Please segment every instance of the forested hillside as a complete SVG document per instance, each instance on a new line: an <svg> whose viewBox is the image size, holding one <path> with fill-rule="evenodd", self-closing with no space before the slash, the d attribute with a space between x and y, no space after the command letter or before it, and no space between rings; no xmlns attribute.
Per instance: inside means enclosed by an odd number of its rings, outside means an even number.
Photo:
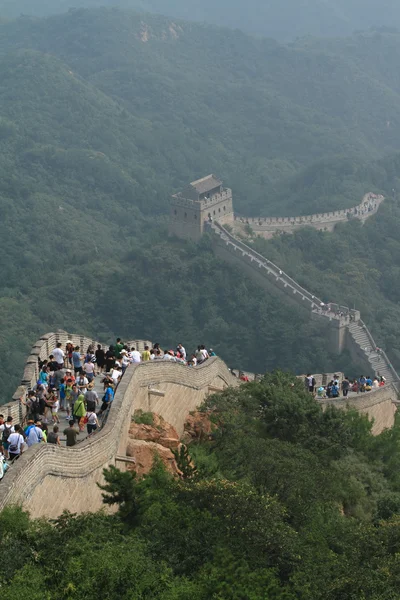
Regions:
<svg viewBox="0 0 400 600"><path fill-rule="evenodd" d="M178 462L184 477L175 479L156 462L149 476L139 479L112 466L105 473L106 481L103 490L106 505L115 505L119 512L75 515L68 513L53 521L33 520L18 507L7 507L0 515L1 588L3 600L12 600L16 597L45 600L130 600L134 599L175 600L394 600L398 597L400 536L399 423L374 438L367 416L330 407L325 411L293 376L278 372L267 375L260 383L247 384L210 397L205 406L212 423L212 436L189 445L189 456L181 456Z"/></svg>
<svg viewBox="0 0 400 600"><path fill-rule="evenodd" d="M246 2L241 0L171 0L0 0L0 12L7 17L18 17L21 13L31 15L43 16L66 11L71 7L79 8L83 7L90 8L101 6L115 6L140 9L169 15L173 17L204 22L238 29L286 41L305 35L324 36L350 35L355 30L383 27L391 28L400 26L400 9L397 0L329 0L250 0Z"/></svg>
<svg viewBox="0 0 400 600"><path fill-rule="evenodd" d="M357 204L364 193L372 189L390 194L397 178L397 161L394 157L390 176L380 162L387 153L400 150L400 90L395 76L378 68L387 58L394 70L400 59L400 34L361 34L344 43L332 41L325 51L318 40L287 46L223 29L118 10L75 10L46 20L23 18L0 25L0 201L2 252L0 260L0 357L10 365L8 381L2 389L4 401L15 385L30 345L40 333L59 327L89 333L106 340L116 336L149 338L170 345L182 340L189 348L202 341L214 347L230 365L257 371L279 366L297 371L345 369L348 357L333 357L320 330L307 317L266 295L212 255L205 240L199 247L167 238L168 196L192 179L214 171L234 190L235 210L245 214L301 214ZM365 260L369 239L360 234L360 271L370 268ZM388 282L380 291L380 299L391 307L392 291ZM374 46L374 61L362 52L369 44ZM377 301L370 313L379 325ZM354 283L359 298L365 292L357 279ZM335 299L336 285L324 293ZM349 303L345 286L341 298ZM291 262L287 270L296 276ZM319 282L308 281L313 290Z"/></svg>

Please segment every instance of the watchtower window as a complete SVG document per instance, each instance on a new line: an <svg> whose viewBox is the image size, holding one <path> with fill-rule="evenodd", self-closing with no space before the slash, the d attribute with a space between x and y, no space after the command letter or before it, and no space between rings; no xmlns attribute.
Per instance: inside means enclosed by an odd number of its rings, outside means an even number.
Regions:
<svg viewBox="0 0 400 600"><path fill-rule="evenodd" d="M194 219L197 219L197 214L194 214Z"/></svg>
<svg viewBox="0 0 400 600"><path fill-rule="evenodd" d="M219 207L218 210L219 214L221 211Z"/></svg>
<svg viewBox="0 0 400 600"><path fill-rule="evenodd" d="M184 214L184 218L187 218L187 214L186 211Z"/></svg>
<svg viewBox="0 0 400 600"><path fill-rule="evenodd" d="M214 209L213 213L214 217L216 213Z"/></svg>
<svg viewBox="0 0 400 600"><path fill-rule="evenodd" d="M177 211L176 208L174 211L174 215L177 215Z"/></svg>
<svg viewBox="0 0 400 600"><path fill-rule="evenodd" d="M223 208L224 212L226 209L225 205Z"/></svg>

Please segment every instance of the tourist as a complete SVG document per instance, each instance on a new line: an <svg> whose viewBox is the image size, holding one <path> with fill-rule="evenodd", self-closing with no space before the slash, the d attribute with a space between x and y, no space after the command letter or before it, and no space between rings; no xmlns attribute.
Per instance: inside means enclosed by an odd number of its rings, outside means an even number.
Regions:
<svg viewBox="0 0 400 600"><path fill-rule="evenodd" d="M122 343L121 338L117 338L115 346L115 357L118 359L122 358L121 357L121 352L124 348L124 344Z"/></svg>
<svg viewBox="0 0 400 600"><path fill-rule="evenodd" d="M82 372L82 358L80 352L80 347L76 346L73 353L72 354L72 361L74 369L75 375L81 374Z"/></svg>
<svg viewBox="0 0 400 600"><path fill-rule="evenodd" d="M331 397L334 398L338 398L340 393L339 386L337 380L335 380L332 382L331 393Z"/></svg>
<svg viewBox="0 0 400 600"><path fill-rule="evenodd" d="M130 364L130 359L127 350L123 349L121 352L121 360L122 374L124 374L127 368Z"/></svg>
<svg viewBox="0 0 400 600"><path fill-rule="evenodd" d="M141 359L143 362L150 361L150 354L149 347L147 344L144 348L144 350L141 355Z"/></svg>
<svg viewBox="0 0 400 600"><path fill-rule="evenodd" d="M46 388L48 387L49 374L48 373L48 366L44 365L41 370L39 374L39 376L37 384L38 386L40 385Z"/></svg>
<svg viewBox="0 0 400 600"><path fill-rule="evenodd" d="M66 344L65 354L68 360L69 365L72 367L73 361L72 362L72 357L74 350L74 346L70 340L68 340Z"/></svg>
<svg viewBox="0 0 400 600"><path fill-rule="evenodd" d="M33 423L30 421L28 421L28 425L25 430L26 442L27 446L30 447L34 445L39 443L44 442L44 438L42 429L40 425L41 425L40 421L36 421Z"/></svg>
<svg viewBox="0 0 400 600"><path fill-rule="evenodd" d="M374 390L378 389L379 387L379 381L377 377L374 377L374 378L372 386Z"/></svg>
<svg viewBox="0 0 400 600"><path fill-rule="evenodd" d="M85 394L87 390L87 388L89 381L87 377L82 373L81 373L77 380L76 384L79 391L79 393Z"/></svg>
<svg viewBox="0 0 400 600"><path fill-rule="evenodd" d="M39 423L39 425L42 430L43 438L43 442L47 443L48 430L48 426L47 423L43 422L41 423Z"/></svg>
<svg viewBox="0 0 400 600"><path fill-rule="evenodd" d="M70 380L72 385L76 380L75 375L73 375L71 369L67 369L65 372L65 379L66 381Z"/></svg>
<svg viewBox="0 0 400 600"><path fill-rule="evenodd" d="M343 397L347 397L348 395L349 390L350 386L350 382L347 376L345 376L342 382L342 391Z"/></svg>
<svg viewBox="0 0 400 600"><path fill-rule="evenodd" d="M84 394L80 393L74 405L73 412L74 421L78 423L80 431L83 431L84 427L84 423L83 420L85 416L86 412L86 410L84 402Z"/></svg>
<svg viewBox="0 0 400 600"><path fill-rule="evenodd" d="M57 343L56 347L53 351L52 354L58 366L58 369L63 369L64 365L65 355L64 351L62 349L62 345L61 343Z"/></svg>
<svg viewBox="0 0 400 600"><path fill-rule="evenodd" d="M74 424L74 420L70 420L69 423L69 427L65 429L63 433L66 437L66 446L69 447L76 445L77 441L77 437L79 433L78 430L75 429Z"/></svg>
<svg viewBox="0 0 400 600"><path fill-rule="evenodd" d="M186 361L186 351L182 344L183 343L178 343L177 348L177 350L180 354L184 361L185 359Z"/></svg>
<svg viewBox="0 0 400 600"><path fill-rule="evenodd" d="M8 456L10 460L17 460L23 451L24 438L21 432L21 427L18 423L15 427L15 432L11 433L8 439L8 445L9 449L8 452Z"/></svg>
<svg viewBox="0 0 400 600"><path fill-rule="evenodd" d="M314 393L315 389L316 382L315 378L310 374L312 373L308 373L306 376L305 381L306 387L310 393Z"/></svg>
<svg viewBox="0 0 400 600"><path fill-rule="evenodd" d="M100 344L98 344L97 347L95 354L98 373L102 373L105 366L105 352L102 348Z"/></svg>
<svg viewBox="0 0 400 600"><path fill-rule="evenodd" d="M98 405L99 401L97 392L94 389L94 383L90 383L88 386L88 389L84 397L86 409L89 412L94 412L96 409L96 405Z"/></svg>
<svg viewBox="0 0 400 600"><path fill-rule="evenodd" d="M73 401L73 384L70 378L66 381L65 388L65 408L67 415L66 417L69 421L69 419L71 412Z"/></svg>
<svg viewBox="0 0 400 600"><path fill-rule="evenodd" d="M141 361L141 356L140 352L133 347L132 347L129 355L130 357L131 362L134 364L140 363Z"/></svg>
<svg viewBox="0 0 400 600"><path fill-rule="evenodd" d="M0 426L1 435L1 439L5 457L9 458L8 450L9 448L9 438L11 434L15 431L13 424L13 420L12 416L8 416L6 422Z"/></svg>
<svg viewBox="0 0 400 600"><path fill-rule="evenodd" d="M87 432L90 437L97 429L99 425L98 419L96 413L93 411L89 411L86 413L87 425Z"/></svg>
<svg viewBox="0 0 400 600"><path fill-rule="evenodd" d="M53 398L53 403L51 408L51 412L53 423L57 423L61 422L59 420L58 413L60 406L60 401L56 391L54 391Z"/></svg>
<svg viewBox="0 0 400 600"><path fill-rule="evenodd" d="M365 392L366 382L366 377L363 375L361 375L359 379L359 389L361 393Z"/></svg>
<svg viewBox="0 0 400 600"><path fill-rule="evenodd" d="M111 372L115 365L115 353L114 346L110 345L109 348L106 353L106 372Z"/></svg>
<svg viewBox="0 0 400 600"><path fill-rule="evenodd" d="M111 377L113 381L114 386L116 387L118 384L122 375L122 368L118 362L116 362L116 366L115 367L112 371L111 373Z"/></svg>
<svg viewBox="0 0 400 600"><path fill-rule="evenodd" d="M112 386L110 382L109 382L105 391L105 393L102 399L102 403L101 408L99 412L99 416L100 415L106 410L110 407L114 399L114 391Z"/></svg>
<svg viewBox="0 0 400 600"><path fill-rule="evenodd" d="M65 397L66 399L65 390L66 385L65 382L65 378L62 378L59 385L59 395L60 409L62 410L66 410L66 406Z"/></svg>
<svg viewBox="0 0 400 600"><path fill-rule="evenodd" d="M327 398L325 388L321 385L317 390L317 396L320 398Z"/></svg>
<svg viewBox="0 0 400 600"><path fill-rule="evenodd" d="M61 445L60 440L59 433L59 429L58 425L54 425L53 427L53 431L48 433L47 439L47 443L50 444Z"/></svg>
<svg viewBox="0 0 400 600"><path fill-rule="evenodd" d="M84 363L83 368L84 373L88 382L89 383L94 380L94 375L95 367L94 362L90 361Z"/></svg>

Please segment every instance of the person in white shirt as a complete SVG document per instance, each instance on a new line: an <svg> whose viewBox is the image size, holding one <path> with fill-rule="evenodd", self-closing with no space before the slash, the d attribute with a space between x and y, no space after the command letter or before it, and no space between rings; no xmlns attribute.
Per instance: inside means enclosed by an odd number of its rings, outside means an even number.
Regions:
<svg viewBox="0 0 400 600"><path fill-rule="evenodd" d="M174 354L172 350L168 350L170 351L165 352L163 359L163 360L172 361L176 361Z"/></svg>
<svg viewBox="0 0 400 600"><path fill-rule="evenodd" d="M117 366L112 370L111 375L115 385L117 384L122 374L122 368L119 366Z"/></svg>
<svg viewBox="0 0 400 600"><path fill-rule="evenodd" d="M139 351L138 351L133 347L132 346L130 354L130 358L132 363L140 363L141 361L141 355Z"/></svg>
<svg viewBox="0 0 400 600"><path fill-rule="evenodd" d="M122 373L125 373L126 369L130 364L130 359L127 352L125 351L123 351L121 352L122 356L121 363L122 369Z"/></svg>
<svg viewBox="0 0 400 600"><path fill-rule="evenodd" d="M63 345L60 343L58 343L57 346L52 352L54 359L58 364L59 368L63 368L64 364L65 354L61 346Z"/></svg>
<svg viewBox="0 0 400 600"><path fill-rule="evenodd" d="M177 351L180 353L183 360L186 360L186 355L187 357L186 351L182 344L180 342L177 346Z"/></svg>
<svg viewBox="0 0 400 600"><path fill-rule="evenodd" d="M85 394L87 391L87 386L89 382L87 378L82 373L78 378L76 382L76 384L81 394Z"/></svg>
<svg viewBox="0 0 400 600"><path fill-rule="evenodd" d="M15 432L10 434L8 439L9 447L9 460L17 459L19 457L23 450L24 439L21 433L21 426L16 424L15 428Z"/></svg>

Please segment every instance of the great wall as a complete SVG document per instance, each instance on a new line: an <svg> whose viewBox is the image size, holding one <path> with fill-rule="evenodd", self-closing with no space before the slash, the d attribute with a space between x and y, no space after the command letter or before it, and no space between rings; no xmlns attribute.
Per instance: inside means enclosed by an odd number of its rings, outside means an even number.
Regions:
<svg viewBox="0 0 400 600"><path fill-rule="evenodd" d="M383 195L378 195L371 193L367 193L363 198L359 205L346 209L304 216L288 217L243 217L238 215L234 215L235 229L248 225L255 234L267 238L272 238L275 234L290 233L304 227L312 227L319 230L326 231L332 231L338 223L347 222L352 219L357 219L363 222L378 211L380 205L384 199Z"/></svg>
<svg viewBox="0 0 400 600"><path fill-rule="evenodd" d="M0 510L7 504L20 503L35 517L55 517L65 509L75 512L94 511L102 507L102 496L97 484L103 481L103 469L111 464L125 469L131 460L126 451L129 426L134 411L141 409L159 414L181 434L186 416L200 405L207 395L240 383L220 358L214 357L199 366L190 368L180 364L162 361L143 363L129 367L119 386L104 426L92 438L81 441L76 447L70 448L41 444L33 446L17 460L0 484ZM222 188L222 183L212 175L190 184L185 193L175 195L171 208L170 233L195 240L209 232L215 253L225 260L238 266L242 272L270 292L282 294L305 310L327 328L331 343L340 354L347 347L353 358L364 363L366 370L386 377L386 385L381 389L343 399L320 401L323 406L330 404L343 408L350 405L373 419L373 433L377 434L394 424L400 378L384 351L379 349L357 310L331 303L327 304L297 283L280 268L230 233L223 225L235 225L231 191ZM1 407L4 415L12 415L17 422L24 419L23 405L19 401L20 396L34 385L38 376L38 359L47 358L57 342L65 344L68 339L83 348L99 343L89 338L58 331L44 336L34 345L27 361L22 380L11 401ZM297 217L288 222L288 231L298 227L310 225L325 229L350 218L348 210L308 217ZM384 197L367 194L352 216L364 220L376 212ZM271 220L267 222L248 221L254 231L269 234L268 227L282 232L282 220ZM128 343L141 350L148 341L135 340ZM316 376L318 385L331 375Z"/></svg>
<svg viewBox="0 0 400 600"><path fill-rule="evenodd" d="M102 507L102 495L97 483L103 483L103 469L111 464L123 469L128 468L132 460L127 454L128 433L133 413L137 410L156 413L177 429L178 434L182 434L184 421L190 411L195 410L208 395L222 390L229 386L238 386L240 382L219 357L213 357L197 367L191 367L167 361L152 361L129 367L119 385L104 426L93 437L82 440L77 446L70 448L48 444L37 444L31 447L13 464L0 484L0 510L9 504L20 504L35 517L56 517L65 510L73 512L95 511ZM393 425L396 406L397 393L394 385L390 382L383 388L344 400L320 400L323 406L332 403L339 407L351 405L374 420L373 433L377 434ZM64 344L68 338L84 347L97 342L89 338L58 331L44 336L34 345L21 382L12 401L0 407L4 415L14 415L17 421L22 421L25 415L23 405L18 401L21 394L31 387L37 376L38 357L45 359L59 340ZM332 374L316 375L317 385L332 377ZM137 340L129 343L140 349L148 342Z"/></svg>

